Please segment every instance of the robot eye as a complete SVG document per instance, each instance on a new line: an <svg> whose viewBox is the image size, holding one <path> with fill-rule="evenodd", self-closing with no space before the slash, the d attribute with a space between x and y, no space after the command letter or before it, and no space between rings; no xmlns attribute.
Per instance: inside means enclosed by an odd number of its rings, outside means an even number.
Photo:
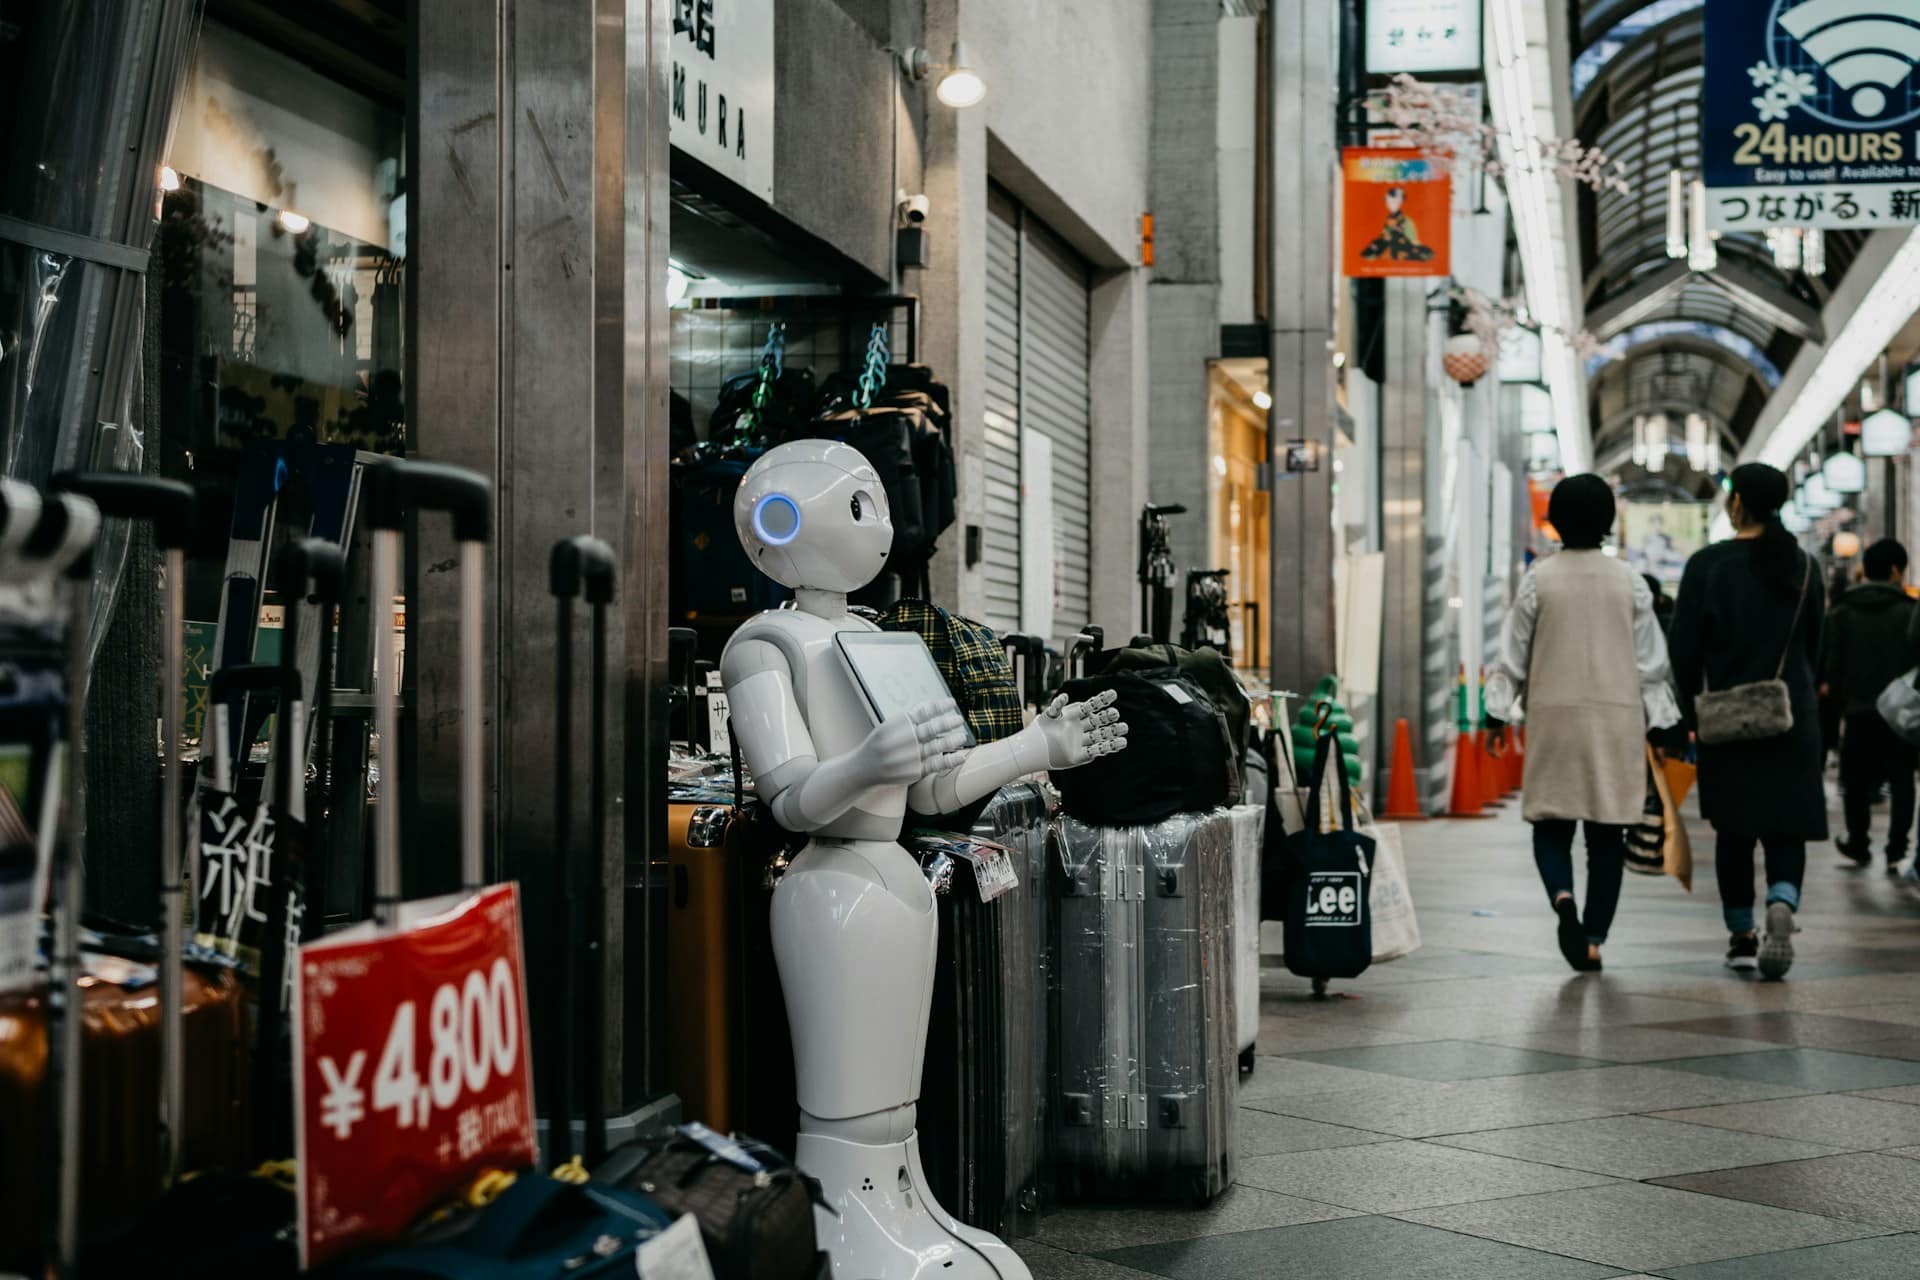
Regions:
<svg viewBox="0 0 1920 1280"><path fill-rule="evenodd" d="M861 495L857 493L851 497L850 506L852 517L856 522L862 520L863 510Z"/></svg>
<svg viewBox="0 0 1920 1280"><path fill-rule="evenodd" d="M797 538L801 522L800 511L793 499L782 493L771 493L762 497L753 509L752 522L754 530L763 543L773 546L783 546Z"/></svg>

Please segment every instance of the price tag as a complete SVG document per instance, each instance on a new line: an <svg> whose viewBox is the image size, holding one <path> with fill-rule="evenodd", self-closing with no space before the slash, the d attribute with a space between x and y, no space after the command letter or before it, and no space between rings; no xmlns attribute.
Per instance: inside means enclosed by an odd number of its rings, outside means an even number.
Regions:
<svg viewBox="0 0 1920 1280"><path fill-rule="evenodd" d="M681 1216L667 1229L641 1245L635 1253L636 1274L644 1280L715 1280L697 1220L689 1213Z"/></svg>
<svg viewBox="0 0 1920 1280"><path fill-rule="evenodd" d="M1017 887L1019 880L1013 864L1012 851L1003 845L967 834L924 830L915 830L908 846L923 855L943 855L964 860L972 866L981 902L990 902Z"/></svg>
<svg viewBox="0 0 1920 1280"><path fill-rule="evenodd" d="M518 890L511 884L404 905L397 931L383 932L371 924L340 932L300 948L294 1012L299 1218L302 1267L311 1268L362 1244L395 1239L426 1210L447 1200L484 1168L521 1170L537 1160Z"/></svg>

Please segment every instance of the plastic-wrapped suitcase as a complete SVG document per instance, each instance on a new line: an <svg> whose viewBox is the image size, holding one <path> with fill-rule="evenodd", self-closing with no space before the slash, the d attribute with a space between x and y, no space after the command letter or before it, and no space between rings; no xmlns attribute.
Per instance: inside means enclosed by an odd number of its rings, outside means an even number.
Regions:
<svg viewBox="0 0 1920 1280"><path fill-rule="evenodd" d="M1232 821L1227 809L1215 809L1136 827L1095 827L1065 816L1055 822L1052 1015L1055 1088L1050 1126L1062 1196L1141 1195L1205 1204L1232 1183L1236 1168L1235 1122L1236 1058L1230 941L1233 901Z"/></svg>
<svg viewBox="0 0 1920 1280"><path fill-rule="evenodd" d="M973 827L973 834L1009 847L1020 884L987 904L981 902L970 870L960 869L948 891L937 896L940 936L918 1120L923 1165L935 1199L963 1223L1002 1235L1032 1234L1041 1205L1046 1081L1046 832L1052 805L1042 784L1019 781L996 792Z"/></svg>
<svg viewBox="0 0 1920 1280"><path fill-rule="evenodd" d="M1266 822L1266 805L1257 803L1240 805L1231 809L1234 880L1232 930L1232 976L1239 1068L1243 1074L1254 1070L1260 1015L1260 904L1263 839Z"/></svg>

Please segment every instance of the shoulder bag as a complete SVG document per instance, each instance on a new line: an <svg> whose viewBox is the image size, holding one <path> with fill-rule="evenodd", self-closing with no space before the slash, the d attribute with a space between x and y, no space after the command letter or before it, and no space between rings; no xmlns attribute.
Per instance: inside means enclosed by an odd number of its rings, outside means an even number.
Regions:
<svg viewBox="0 0 1920 1280"><path fill-rule="evenodd" d="M1811 582L1812 558L1807 555L1801 592L1774 679L1742 683L1717 692L1706 688L1704 674L1702 691L1695 700L1696 732L1701 744L1714 745L1771 739L1789 733L1794 726L1789 689L1783 678L1785 665L1792 648Z"/></svg>

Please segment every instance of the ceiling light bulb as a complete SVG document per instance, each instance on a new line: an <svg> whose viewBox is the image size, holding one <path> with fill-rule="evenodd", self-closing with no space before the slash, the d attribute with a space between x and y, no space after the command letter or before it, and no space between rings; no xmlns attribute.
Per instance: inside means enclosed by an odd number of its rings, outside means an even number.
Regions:
<svg viewBox="0 0 1920 1280"><path fill-rule="evenodd" d="M1263 412L1271 409L1273 402L1271 395L1266 390L1258 390L1253 393L1252 398L1254 405Z"/></svg>
<svg viewBox="0 0 1920 1280"><path fill-rule="evenodd" d="M292 210L283 210L277 216L278 223L289 234L298 235L302 234L308 230L311 224L309 218Z"/></svg>
<svg viewBox="0 0 1920 1280"><path fill-rule="evenodd" d="M1903 455L1909 451L1912 434L1911 422L1903 412L1889 408L1883 408L1863 420L1861 431L1862 453L1868 457L1890 457Z"/></svg>
<svg viewBox="0 0 1920 1280"><path fill-rule="evenodd" d="M1801 235L1802 244L1801 253L1802 269L1807 276L1817 278L1824 276L1826 269L1826 256L1824 242L1824 231L1816 226L1805 230Z"/></svg>
<svg viewBox="0 0 1920 1280"><path fill-rule="evenodd" d="M1688 253L1686 208L1685 201L1685 180L1681 170L1670 170L1668 180L1666 234L1666 254L1671 259L1684 259Z"/></svg>
<svg viewBox="0 0 1920 1280"><path fill-rule="evenodd" d="M164 192L171 192L178 191L181 186L181 178L178 172L170 166L162 166L159 175L159 187Z"/></svg>
<svg viewBox="0 0 1920 1280"><path fill-rule="evenodd" d="M1695 179L1690 186L1690 212L1688 266L1695 272L1710 272L1718 267L1717 247L1708 225L1707 190L1703 180Z"/></svg>
<svg viewBox="0 0 1920 1280"><path fill-rule="evenodd" d="M965 109L979 104L986 97L987 87L981 76L968 65L963 44L956 40L949 65L936 87L936 95L943 104L956 109Z"/></svg>

